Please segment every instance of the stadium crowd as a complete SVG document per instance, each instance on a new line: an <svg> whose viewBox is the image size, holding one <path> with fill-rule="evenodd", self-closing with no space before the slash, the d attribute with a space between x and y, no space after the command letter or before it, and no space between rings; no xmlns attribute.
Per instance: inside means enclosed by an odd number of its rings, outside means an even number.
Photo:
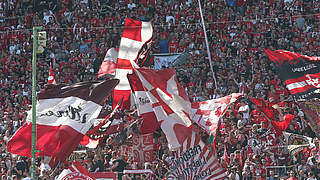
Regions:
<svg viewBox="0 0 320 180"><path fill-rule="evenodd" d="M310 56L320 56L320 0L202 0L202 4L215 77L211 73L202 26L201 27L198 1L192 0L183 1L177 0L52 0L2 0L0 4L0 46L0 82L1 86L0 97L1 166L0 173L2 179L21 179L29 175L30 160L7 152L6 145L9 139L24 122L26 118L26 111L31 108L32 56L32 26L42 26L47 33L47 45L44 52L38 55L37 68L37 93L47 84L50 63L54 68L56 80L61 83L72 83L94 79L106 52L110 48L119 46L123 24L126 17L144 21L152 21L154 30L152 53L169 53L186 52L190 55L183 64L175 67L179 80L186 90L192 101L201 101L225 96L234 92L241 92L251 97L262 98L278 106L284 114L294 114L294 118L286 131L311 137L315 146L292 155L285 147L283 135L275 135L273 141L277 148L261 148L250 150L249 139L256 134L260 134L273 128L271 124L253 104L246 100L242 100L232 105L222 120L216 141L216 151L221 163L227 170L230 179L276 179L305 180L320 179L319 141L313 132L308 120L293 102L287 90L277 75L275 66L268 59L263 50L266 48L287 50ZM106 137L105 141L94 151L87 149L87 155L83 163L90 172L101 171L122 171L126 169L151 169L158 179L164 179L168 175L170 156L164 135L160 130L155 132L154 139L158 143L155 160L150 163L135 163L130 159L123 161L117 153L120 148L115 140L114 136ZM62 171L62 164L54 172L45 170L42 160L38 159L37 174L40 179L52 179ZM149 173L140 175L122 175L123 180L151 179ZM123 119L127 126L135 116L123 113ZM202 138L208 143L208 135L202 131Z"/></svg>

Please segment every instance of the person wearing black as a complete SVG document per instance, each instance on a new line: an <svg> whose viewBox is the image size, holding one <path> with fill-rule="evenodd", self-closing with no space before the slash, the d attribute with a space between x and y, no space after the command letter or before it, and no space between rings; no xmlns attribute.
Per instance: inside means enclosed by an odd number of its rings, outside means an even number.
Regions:
<svg viewBox="0 0 320 180"><path fill-rule="evenodd" d="M126 167L129 164L123 160L122 156L120 156L120 157L112 162L113 166L111 168L113 172L118 172L119 174L118 173L118 178L121 180L123 175L123 172Z"/></svg>

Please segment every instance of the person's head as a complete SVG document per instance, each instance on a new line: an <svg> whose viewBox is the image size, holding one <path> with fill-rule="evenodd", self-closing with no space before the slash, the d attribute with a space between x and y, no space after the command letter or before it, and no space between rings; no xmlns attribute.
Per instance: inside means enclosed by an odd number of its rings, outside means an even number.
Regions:
<svg viewBox="0 0 320 180"><path fill-rule="evenodd" d="M289 173L290 178L291 177L295 177L295 173L292 169Z"/></svg>

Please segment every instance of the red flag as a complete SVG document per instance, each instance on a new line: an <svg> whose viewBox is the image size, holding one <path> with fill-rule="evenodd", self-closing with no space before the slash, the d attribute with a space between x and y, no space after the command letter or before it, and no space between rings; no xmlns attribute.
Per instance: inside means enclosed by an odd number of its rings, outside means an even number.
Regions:
<svg viewBox="0 0 320 180"><path fill-rule="evenodd" d="M263 99L253 98L250 97L250 99L257 107L257 108L265 114L265 116L271 120L277 120L279 115L279 112L275 109L272 107L271 103L264 101Z"/></svg>
<svg viewBox="0 0 320 180"><path fill-rule="evenodd" d="M49 84L57 84L55 78L54 73L52 68L50 66L49 70L48 83Z"/></svg>
<svg viewBox="0 0 320 180"><path fill-rule="evenodd" d="M120 80L119 84L115 87L113 97L113 107L124 97L124 102L121 108L124 109L130 109L130 97L131 89L127 78L127 74L132 74L132 65L138 57L140 49L147 43L151 41L153 29L150 22L144 22L135 20L128 18L126 18L121 40L119 50L116 67L116 73L115 77Z"/></svg>
<svg viewBox="0 0 320 180"><path fill-rule="evenodd" d="M191 135L192 128L190 126L192 125L192 121L190 117L192 113L191 103L183 88L179 84L174 69L166 69L157 71L153 69L138 68L140 69L135 69L135 71L142 83L149 99L152 104L153 111L155 112L157 118L160 123L160 126L166 136L168 141L168 145L170 149L174 149L179 148L185 139Z"/></svg>
<svg viewBox="0 0 320 180"><path fill-rule="evenodd" d="M290 124L292 120L294 117L294 115L288 114L286 114L283 119L283 121L271 121L271 122L273 126L277 132L278 135L280 131L281 134L281 132L286 130Z"/></svg>
<svg viewBox="0 0 320 180"><path fill-rule="evenodd" d="M118 55L118 50L114 48L110 48L106 53L106 54L102 63L99 70L97 77L101 77L105 75L115 75L116 63L116 62Z"/></svg>
<svg viewBox="0 0 320 180"><path fill-rule="evenodd" d="M84 135L92 125L99 114L105 101L105 100L119 81L120 80L106 80L108 81L87 82L83 82L70 85L66 85L62 84L58 85L49 85L38 95L37 110L36 119L37 117L37 141L36 148L41 151L36 155L49 156L59 161L64 161L78 145ZM9 141L7 147L9 152L23 156L31 157L31 128L32 110L28 114L27 121L12 137Z"/></svg>
<svg viewBox="0 0 320 180"><path fill-rule="evenodd" d="M218 99L214 99L200 102L196 102L192 103L192 112L193 110L192 120L195 122L201 127L209 134L213 134L215 137L216 133L216 130L218 127L219 122L220 118L224 115L229 106L236 101L241 97L242 97L242 94L238 93L234 93L232 94Z"/></svg>
<svg viewBox="0 0 320 180"><path fill-rule="evenodd" d="M140 118L142 118L142 123L140 127L140 132L143 134L151 133L155 131L160 128L160 124L157 119L155 113L153 112L152 105L147 95L147 93L144 89L142 84L138 77L134 74L128 74L128 79L130 83L131 88L134 95L135 103L137 107L138 115L139 113Z"/></svg>
<svg viewBox="0 0 320 180"><path fill-rule="evenodd" d="M283 117L281 117L281 115L279 112L279 111L272 107L271 103L267 102L266 103L263 99L251 98L250 99L257 107L271 122L276 131L276 132L278 135L282 133L282 131L286 130L289 125L294 117L293 115L289 114L288 114Z"/></svg>
<svg viewBox="0 0 320 180"><path fill-rule="evenodd" d="M96 179L92 176L90 174L82 165L79 161L76 161L72 163L72 164L68 169L64 169L58 177L57 179L60 180L67 180L71 179L84 180L92 180Z"/></svg>

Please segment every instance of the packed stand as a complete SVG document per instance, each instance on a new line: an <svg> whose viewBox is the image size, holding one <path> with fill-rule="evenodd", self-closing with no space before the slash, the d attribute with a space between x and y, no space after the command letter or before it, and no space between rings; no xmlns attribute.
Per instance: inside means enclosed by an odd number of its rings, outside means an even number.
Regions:
<svg viewBox="0 0 320 180"><path fill-rule="evenodd" d="M276 74L275 66L268 60L263 50L264 48L283 49L311 56L320 56L320 38L319 29L320 25L319 0L296 1L292 0L203 0L202 5L215 76L213 77L209 64L203 30L200 21L198 2L190 0L186 1L124 0L120 1L104 0L89 0L15 1L0 1L0 20L1 52L0 77L1 89L0 104L2 152L1 161L1 177L6 178L15 177L20 178L29 175L30 160L6 152L6 142L24 122L26 118L26 111L30 109L31 99L32 69L31 65L32 53L32 26L42 26L47 32L47 46L44 53L38 55L37 67L37 93L46 85L50 64L54 67L56 79L61 83L72 83L94 79L105 53L109 48L119 46L123 22L126 16L140 20L152 20L154 27L154 36L153 53L178 53L185 52L190 55L184 64L175 67L179 80L186 90L192 102L222 97L234 92L243 92L249 97L262 98L278 105L285 113L296 115L287 131L312 137L315 144L319 143L307 120L292 101L285 87ZM216 142L216 152L228 172L231 179L271 179L275 175L280 178L314 179L319 178L318 146L300 153L295 157L291 156L288 151L283 148L265 149L255 152L248 151L249 140L253 133L260 133L271 128L270 123L254 105L244 99L234 104L223 118ZM154 134L154 140L157 145L157 159L150 164L132 163L129 159L116 168L112 162L120 158L117 136L107 137L99 148L82 159L88 171L121 171L125 168L142 169L152 169L157 178L165 178L169 169L168 160L170 155L164 134L160 131ZM41 166L43 160L38 159L38 175L44 179L57 174L62 171L47 172L45 167ZM126 126L136 118L134 114L121 113ZM131 177L124 175L122 179L151 179L146 175L136 175L141 177ZM283 144L283 136L276 136L273 140L279 147ZM209 136L202 132L205 141ZM277 168L266 168L272 166Z"/></svg>

